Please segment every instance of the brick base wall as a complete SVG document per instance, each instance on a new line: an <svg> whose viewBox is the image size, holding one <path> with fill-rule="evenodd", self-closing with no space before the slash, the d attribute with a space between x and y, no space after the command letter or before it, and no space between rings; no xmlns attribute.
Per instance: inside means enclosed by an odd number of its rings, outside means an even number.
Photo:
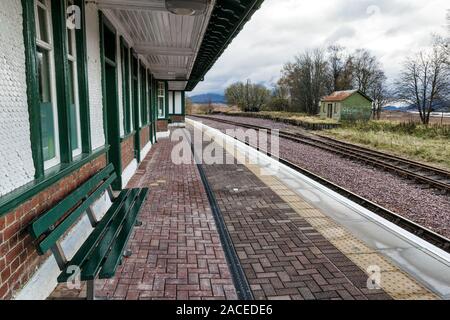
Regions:
<svg viewBox="0 0 450 320"><path fill-rule="evenodd" d="M168 131L168 120L158 120L157 123L157 132L164 132Z"/></svg>
<svg viewBox="0 0 450 320"><path fill-rule="evenodd" d="M181 123L185 122L185 116L181 115L171 115L170 118L173 123Z"/></svg>
<svg viewBox="0 0 450 320"><path fill-rule="evenodd" d="M39 266L42 264L46 257L38 255L33 242L27 230L29 223L36 217L47 211L100 170L106 166L106 156L102 155L38 194L15 209L0 218L0 299L10 299L15 291L19 290L31 277Z"/></svg>
<svg viewBox="0 0 450 320"><path fill-rule="evenodd" d="M134 148L135 148L134 135L133 135L129 137L128 137L121 142L121 154L122 168L123 170L132 162L135 157Z"/></svg>
<svg viewBox="0 0 450 320"><path fill-rule="evenodd" d="M148 127L144 127L140 132L141 149L142 148L144 147L149 143L150 139L150 128Z"/></svg>

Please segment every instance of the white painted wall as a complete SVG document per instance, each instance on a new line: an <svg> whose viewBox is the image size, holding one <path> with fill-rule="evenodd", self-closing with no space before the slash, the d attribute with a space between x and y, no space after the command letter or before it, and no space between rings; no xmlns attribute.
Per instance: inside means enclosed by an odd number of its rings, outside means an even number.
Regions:
<svg viewBox="0 0 450 320"><path fill-rule="evenodd" d="M182 93L180 91L176 91L178 92L175 92L175 110L174 114L179 115L183 114L182 113Z"/></svg>
<svg viewBox="0 0 450 320"><path fill-rule="evenodd" d="M23 34L22 8L20 0L1 0L0 6L0 104L0 197L33 180L35 172L31 148L29 118L27 98L25 52Z"/></svg>
<svg viewBox="0 0 450 320"><path fill-rule="evenodd" d="M90 3L86 3L86 24L87 44L88 66L89 95L90 109L91 135L92 148L95 149L105 145L105 139L103 123L102 81L101 72L100 45L99 18L97 5Z"/></svg>
<svg viewBox="0 0 450 320"><path fill-rule="evenodd" d="M121 174L122 180L123 188L127 188L126 187L131 179L134 175L137 170L138 166L138 163L136 159L132 159L134 160L123 170L122 175Z"/></svg>

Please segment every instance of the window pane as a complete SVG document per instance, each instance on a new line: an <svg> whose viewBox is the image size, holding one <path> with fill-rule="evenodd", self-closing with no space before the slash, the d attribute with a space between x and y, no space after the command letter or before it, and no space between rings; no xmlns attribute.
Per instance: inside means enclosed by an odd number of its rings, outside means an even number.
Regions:
<svg viewBox="0 0 450 320"><path fill-rule="evenodd" d="M75 37L75 31L67 28L67 46L68 54L71 56L76 57Z"/></svg>
<svg viewBox="0 0 450 320"><path fill-rule="evenodd" d="M164 97L159 97L158 100L158 115L160 118L165 116L164 111L165 111L164 104Z"/></svg>
<svg viewBox="0 0 450 320"><path fill-rule="evenodd" d="M41 7L39 5L38 7L38 18L39 29L38 39L39 39L47 43L49 43L49 35L47 25L47 11Z"/></svg>
<svg viewBox="0 0 450 320"><path fill-rule="evenodd" d="M72 149L73 151L79 149L80 145L79 146L78 133L78 112L77 108L75 104L71 104L70 107L70 113L71 139Z"/></svg>
<svg viewBox="0 0 450 320"><path fill-rule="evenodd" d="M78 131L79 127L78 125L79 121L79 113L78 108L76 104L75 97L75 84L76 86L75 79L75 63L69 60L69 73L68 77L69 87L69 97L70 111L69 109L70 117L70 130L72 149L73 151L80 148L80 144Z"/></svg>
<svg viewBox="0 0 450 320"><path fill-rule="evenodd" d="M39 83L40 101L43 103L51 102L50 77L50 65L49 52L40 48L37 48L37 53L38 75Z"/></svg>
<svg viewBox="0 0 450 320"><path fill-rule="evenodd" d="M42 139L43 153L44 161L50 160L56 157L55 138L54 118L53 109L52 103L41 103L40 107L41 109L41 125Z"/></svg>
<svg viewBox="0 0 450 320"><path fill-rule="evenodd" d="M74 99L75 95L74 80L74 63L71 61L69 61L69 73L68 77L69 89L69 103L71 104L75 104L75 100Z"/></svg>

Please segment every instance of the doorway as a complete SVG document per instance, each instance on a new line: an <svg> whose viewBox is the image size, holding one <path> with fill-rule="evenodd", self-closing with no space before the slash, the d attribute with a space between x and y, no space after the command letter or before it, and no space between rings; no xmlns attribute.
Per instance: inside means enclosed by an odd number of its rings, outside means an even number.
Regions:
<svg viewBox="0 0 450 320"><path fill-rule="evenodd" d="M333 116L333 104L328 104L327 112L327 116L328 118L332 118Z"/></svg>

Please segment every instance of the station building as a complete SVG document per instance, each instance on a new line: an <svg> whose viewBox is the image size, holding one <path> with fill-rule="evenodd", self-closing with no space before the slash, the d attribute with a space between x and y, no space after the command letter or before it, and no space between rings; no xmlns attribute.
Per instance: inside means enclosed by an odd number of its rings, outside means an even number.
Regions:
<svg viewBox="0 0 450 320"><path fill-rule="evenodd" d="M160 137L167 136L168 128L172 123L183 122L185 114L185 92L195 88L225 49L259 7L263 0L190 0L184 1L162 0L135 0L131 1L109 0L1 0L0 5L0 149L0 299L13 298L23 290L49 257L39 257L26 229L31 221L52 207L108 164L113 163L118 177L114 184L115 191L124 188L152 147Z"/></svg>
<svg viewBox="0 0 450 320"><path fill-rule="evenodd" d="M327 96L322 98L320 104L319 116L323 119L333 119L338 121L343 120L368 120L371 118L373 106L373 100L368 96L359 90L347 90L343 91L336 91Z"/></svg>

